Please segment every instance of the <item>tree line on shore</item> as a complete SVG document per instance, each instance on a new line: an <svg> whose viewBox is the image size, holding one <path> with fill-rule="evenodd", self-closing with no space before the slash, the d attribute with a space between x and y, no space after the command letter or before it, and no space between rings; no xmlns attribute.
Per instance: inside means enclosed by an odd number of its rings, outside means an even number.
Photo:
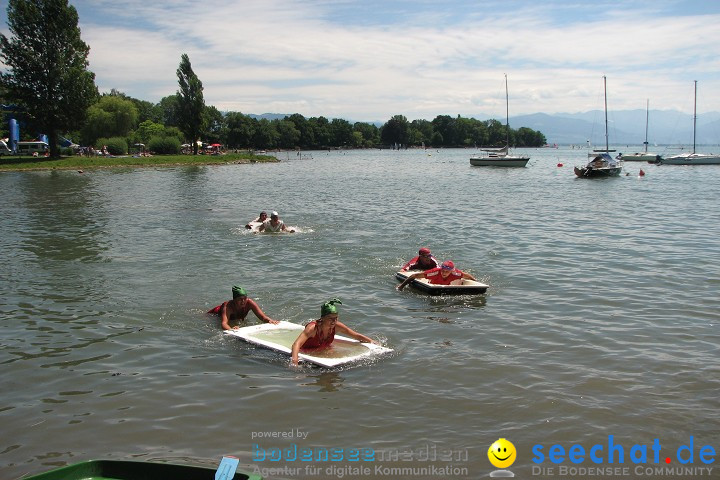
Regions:
<svg viewBox="0 0 720 480"><path fill-rule="evenodd" d="M546 139L542 133L525 127L515 130L497 121L439 115L434 120L408 120L404 115L395 115L382 125L360 122L353 123L340 118L306 117L297 113L273 120L258 118L238 112L222 112L204 102L202 83L193 70L188 56L183 53L177 72L179 90L155 103L133 98L116 90L100 95L94 82L95 75L88 70L89 47L81 40L77 12L66 0L10 0L7 8L10 38L0 34L0 57L9 70L0 74L0 102L15 107L6 109L5 116L12 115L21 123L24 137L32 137L36 133L46 133L50 141L51 156L58 156L58 138L62 135L82 145L100 147L105 145L111 154L126 154L134 145L158 153L180 153L183 144L190 145L194 154L199 152L197 141L210 144L221 144L230 149L295 149L368 148L386 146L464 147L505 145L507 135L511 146L534 147L545 145ZM7 136L7 121L3 121L0 135Z"/></svg>

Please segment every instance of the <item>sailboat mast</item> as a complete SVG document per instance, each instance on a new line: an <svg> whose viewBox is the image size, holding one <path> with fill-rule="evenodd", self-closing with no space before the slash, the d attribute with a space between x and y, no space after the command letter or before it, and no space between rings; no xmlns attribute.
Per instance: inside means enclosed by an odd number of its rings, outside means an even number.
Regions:
<svg viewBox="0 0 720 480"><path fill-rule="evenodd" d="M606 76L603 76L604 84L604 94L605 106L604 104L605 110L605 128L606 148L606 152L609 152L608 128L607 107L607 97L606 80Z"/></svg>
<svg viewBox="0 0 720 480"><path fill-rule="evenodd" d="M509 98L508 91L507 74L505 74L506 94L506 145L509 149Z"/></svg>
<svg viewBox="0 0 720 480"><path fill-rule="evenodd" d="M693 154L695 154L696 146L696 127L697 115L696 111L697 97L697 80L695 80L694 83L695 88L693 89L695 90L694 95L694 104L693 127Z"/></svg>
<svg viewBox="0 0 720 480"><path fill-rule="evenodd" d="M646 132L644 145L645 147L645 153L647 153L648 145L648 133L649 113L649 99L647 99L646 110Z"/></svg>

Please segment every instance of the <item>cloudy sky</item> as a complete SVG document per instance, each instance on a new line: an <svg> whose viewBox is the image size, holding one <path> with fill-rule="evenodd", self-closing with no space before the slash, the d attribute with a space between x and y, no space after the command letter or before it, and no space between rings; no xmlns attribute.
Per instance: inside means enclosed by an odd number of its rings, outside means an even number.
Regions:
<svg viewBox="0 0 720 480"><path fill-rule="evenodd" d="M643 109L648 98L652 109L674 109L692 113L693 80L698 80L698 112L720 111L720 0L625 0L478 0L440 1L410 0L70 0L79 12L82 37L91 47L90 65L101 93L114 88L136 98L154 102L177 91L176 71L182 53L188 53L194 70L203 83L206 103L219 109L251 113L288 113L363 121L384 121L399 113L411 120L445 115L504 117L504 74L508 75L511 116L540 112L571 113L602 108L602 76L607 75L609 109ZM2 32L8 35L5 7L1 8Z"/></svg>

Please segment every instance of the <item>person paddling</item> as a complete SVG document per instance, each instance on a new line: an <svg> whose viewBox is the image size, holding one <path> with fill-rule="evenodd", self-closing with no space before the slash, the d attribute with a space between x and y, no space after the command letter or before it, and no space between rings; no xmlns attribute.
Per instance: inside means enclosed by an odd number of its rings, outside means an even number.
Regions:
<svg viewBox="0 0 720 480"><path fill-rule="evenodd" d="M440 267L435 268L409 275L402 283L397 286L397 290L401 290L414 279L422 277L428 279L431 284L444 285L451 285L454 280L459 280L464 278L475 281L477 279L469 274L458 269L456 269L453 262L448 260L442 263Z"/></svg>
<svg viewBox="0 0 720 480"><path fill-rule="evenodd" d="M280 323L266 315L254 300L249 298L245 289L238 286L233 286L232 291L233 299L225 302L208 311L209 314L218 314L221 319L221 326L223 330L239 329L239 323L245 321L246 317L251 310L256 317L266 323L276 324Z"/></svg>
<svg viewBox="0 0 720 480"><path fill-rule="evenodd" d="M338 320L338 310L336 306L343 303L336 298L324 303L321 307L321 317L308 323L292 345L291 356L292 365L298 365L298 356L301 349L311 349L322 348L330 346L334 339L336 331L342 333L363 343L374 343L372 339L354 331Z"/></svg>
<svg viewBox="0 0 720 480"><path fill-rule="evenodd" d="M258 228L258 232L269 232L273 233L284 232L294 233L296 231L293 229L288 229L284 223L279 217L278 211L272 211L271 215L269 220L265 220Z"/></svg>
<svg viewBox="0 0 720 480"><path fill-rule="evenodd" d="M438 262L431 252L429 248L423 247L418 250L418 255L406 263L401 269L401 271L418 270L428 270L439 266Z"/></svg>
<svg viewBox="0 0 720 480"><path fill-rule="evenodd" d="M268 218L266 211L261 211L258 217L255 219L249 222L245 226L246 229L252 229L254 223L256 227L258 225L256 224L261 224L267 220Z"/></svg>

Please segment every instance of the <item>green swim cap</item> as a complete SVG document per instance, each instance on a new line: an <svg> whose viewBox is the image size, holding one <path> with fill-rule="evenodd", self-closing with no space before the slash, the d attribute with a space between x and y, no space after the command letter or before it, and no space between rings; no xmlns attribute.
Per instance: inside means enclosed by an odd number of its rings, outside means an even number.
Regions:
<svg viewBox="0 0 720 480"><path fill-rule="evenodd" d="M233 286L232 289L233 298L235 298L241 296L247 296L247 293L245 289L239 286Z"/></svg>
<svg viewBox="0 0 720 480"><path fill-rule="evenodd" d="M330 314L334 314L338 313L337 307L335 305L337 304L342 305L342 303L339 299L335 298L324 303L321 307L321 317Z"/></svg>

